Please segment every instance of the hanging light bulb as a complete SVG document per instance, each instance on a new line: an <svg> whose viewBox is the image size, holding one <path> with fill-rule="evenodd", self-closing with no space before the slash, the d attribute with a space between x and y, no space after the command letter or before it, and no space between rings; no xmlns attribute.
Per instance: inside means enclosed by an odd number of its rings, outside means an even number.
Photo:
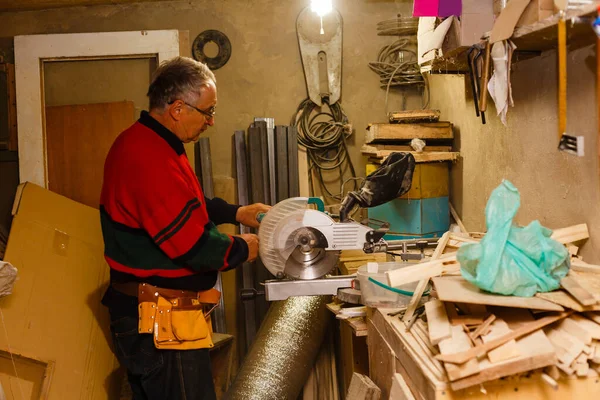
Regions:
<svg viewBox="0 0 600 400"><path fill-rule="evenodd" d="M320 18L321 27L320 28L320 34L322 35L324 34L323 23L323 16L331 12L332 8L332 0L311 0L311 10L317 14Z"/></svg>

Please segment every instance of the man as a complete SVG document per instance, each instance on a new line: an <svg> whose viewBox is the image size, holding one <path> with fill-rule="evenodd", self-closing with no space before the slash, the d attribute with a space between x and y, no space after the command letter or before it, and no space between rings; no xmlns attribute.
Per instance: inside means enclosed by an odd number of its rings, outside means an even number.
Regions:
<svg viewBox="0 0 600 400"><path fill-rule="evenodd" d="M214 121L217 101L216 80L212 72L203 64L188 58L177 57L162 64L155 73L149 88L150 112L142 112L140 119L117 138L106 159L100 209L106 259L111 269L111 284L103 299L110 312L114 350L121 364L126 367L134 399L215 399L208 349L180 350L157 350L153 334L138 334L138 284L142 282L162 289L175 289L191 293L207 291L214 286L218 273L255 259L258 251L258 237L250 233L232 237L219 233L215 226L222 223L242 223L247 226L258 227L257 214L268 210L268 206L256 204L241 207L228 204L222 199L206 199L185 154L183 144L195 141Z"/></svg>

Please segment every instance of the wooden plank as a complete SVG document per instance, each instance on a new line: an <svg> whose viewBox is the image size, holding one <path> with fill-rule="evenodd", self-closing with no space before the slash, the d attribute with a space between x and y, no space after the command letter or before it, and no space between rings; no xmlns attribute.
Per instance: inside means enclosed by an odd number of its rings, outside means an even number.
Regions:
<svg viewBox="0 0 600 400"><path fill-rule="evenodd" d="M548 327L543 330L556 350L558 360L565 365L571 365L574 361L582 352L585 345L580 340L557 327Z"/></svg>
<svg viewBox="0 0 600 400"><path fill-rule="evenodd" d="M563 228L554 230L551 238L565 245L569 243L578 242L576 241L584 240L589 238L589 233L588 229L587 224L581 224Z"/></svg>
<svg viewBox="0 0 600 400"><path fill-rule="evenodd" d="M433 278L434 285L436 289L438 297L441 301L476 304L521 308L526 308L538 310L559 311L563 311L563 308L550 302L534 297L528 298L524 297L496 295L482 292L480 289L468 282L461 277L452 277L437 277Z"/></svg>
<svg viewBox="0 0 600 400"><path fill-rule="evenodd" d="M487 357L491 363L496 363L514 358L519 357L521 354L515 340L514 339L488 352ZM501 319L497 319L490 325L490 332L482 336L482 341L486 343L511 332L511 331L506 322Z"/></svg>
<svg viewBox="0 0 600 400"><path fill-rule="evenodd" d="M460 265L456 260L456 253L452 253L447 255L443 255L440 259L424 262L410 266L386 272L388 283L390 286L394 287L409 283L423 280L449 273L458 272L460 269Z"/></svg>
<svg viewBox="0 0 600 400"><path fill-rule="evenodd" d="M561 286L568 292L580 303L585 306L590 306L596 304L596 299L589 292L579 285L576 279L570 276L565 276L567 277L562 278L560 282Z"/></svg>
<svg viewBox="0 0 600 400"><path fill-rule="evenodd" d="M478 326L476 330L470 334L471 339L475 340L476 339L489 329L490 326L496 318L496 316L492 314L479 326Z"/></svg>
<svg viewBox="0 0 600 400"><path fill-rule="evenodd" d="M556 315L549 315L523 325L511 332L488 342L470 349L458 353L448 354L441 354L436 356L436 358L442 361L460 364L465 363L476 357L481 356L492 350L513 339L517 339L523 336L527 335L561 319L563 319L569 315L569 312Z"/></svg>
<svg viewBox="0 0 600 400"><path fill-rule="evenodd" d="M470 339L460 326L453 326L451 330L451 338L442 340L439 344L441 354L436 357L449 357L457 353L468 351L472 348ZM479 362L473 358L462 364L455 364L447 362L444 365L450 381L454 381L475 374L479 373Z"/></svg>
<svg viewBox="0 0 600 400"><path fill-rule="evenodd" d="M441 114L439 110L428 110L411 110L392 112L389 115L389 119L390 123L399 122L397 123L418 122L427 121L434 122L439 120Z"/></svg>
<svg viewBox="0 0 600 400"><path fill-rule="evenodd" d="M368 146L376 148L378 151L385 150L400 152L411 152L416 150L410 145L388 144L384 144L378 143L380 144L371 144ZM433 145L427 144L423 150L425 152L452 152L452 146L448 145L447 146L437 145Z"/></svg>
<svg viewBox="0 0 600 400"><path fill-rule="evenodd" d="M377 385L368 377L364 375L356 373L353 373L349 388L346 397L347 400L379 400L381 396L381 391Z"/></svg>
<svg viewBox="0 0 600 400"><path fill-rule="evenodd" d="M451 328L444 304L440 300L435 299L425 303L425 309L427 317L429 337L432 344L437 345L440 341L451 337Z"/></svg>
<svg viewBox="0 0 600 400"><path fill-rule="evenodd" d="M560 305L566 308L572 309L579 312L590 311L596 311L600 310L600 305L586 306L581 305L576 299L566 292L562 290L557 290L552 292L536 293L535 297Z"/></svg>
<svg viewBox="0 0 600 400"><path fill-rule="evenodd" d="M450 140L454 138L452 127L452 123L444 121L438 122L413 123L401 124L371 124L367 130L365 136L365 143L372 143L378 141L387 141L410 140L415 138L424 139L448 139Z"/></svg>
<svg viewBox="0 0 600 400"><path fill-rule="evenodd" d="M600 275L595 273L586 272L582 272L570 270L568 276L576 281L579 286L581 287L595 298L597 302L600 301ZM590 306L595 308L595 305Z"/></svg>
<svg viewBox="0 0 600 400"><path fill-rule="evenodd" d="M575 321L569 318L566 318L557 325L558 328L563 330L581 341L586 345L590 345L592 342L592 336L589 331L585 329Z"/></svg>
<svg viewBox="0 0 600 400"><path fill-rule="evenodd" d="M593 273L600 274L600 266L596 265L589 264L577 258L573 257L572 259L571 257L571 271L581 272L588 273Z"/></svg>
<svg viewBox="0 0 600 400"><path fill-rule="evenodd" d="M392 379L392 384L390 392L390 400L416 400L407 384L401 374L395 373Z"/></svg>
<svg viewBox="0 0 600 400"><path fill-rule="evenodd" d="M447 152L425 151L423 152L409 151L404 152L409 153L413 155L417 163L425 162L448 161L457 161L461 153L457 152ZM378 150L377 148L365 144L361 148L361 153L377 159L382 159L378 163L382 162L386 158L396 151L386 150Z"/></svg>
<svg viewBox="0 0 600 400"><path fill-rule="evenodd" d="M575 314L569 317L584 329L591 335L592 339L600 340L600 325L592 320L584 317L578 314Z"/></svg>
<svg viewBox="0 0 600 400"><path fill-rule="evenodd" d="M49 189L71 199L95 208L99 208L105 158L116 137L135 122L135 110L134 103L130 101L122 102L103 103L82 105L53 106L46 108L46 137Z"/></svg>

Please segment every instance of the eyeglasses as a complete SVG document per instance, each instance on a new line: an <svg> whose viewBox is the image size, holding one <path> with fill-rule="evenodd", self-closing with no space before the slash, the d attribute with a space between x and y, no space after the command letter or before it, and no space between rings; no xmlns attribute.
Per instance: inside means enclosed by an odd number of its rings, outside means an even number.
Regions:
<svg viewBox="0 0 600 400"><path fill-rule="evenodd" d="M202 114L209 119L211 119L215 117L216 111L216 106L211 107L207 110L203 110L196 107L182 100L183 103L197 111ZM170 102L167 104L172 104L176 101L174 100Z"/></svg>
<svg viewBox="0 0 600 400"><path fill-rule="evenodd" d="M205 116L209 119L211 119L215 117L216 111L216 106L213 106L211 107L207 110L203 110L196 107L184 101L183 100L184 104L185 104L190 107L199 112Z"/></svg>

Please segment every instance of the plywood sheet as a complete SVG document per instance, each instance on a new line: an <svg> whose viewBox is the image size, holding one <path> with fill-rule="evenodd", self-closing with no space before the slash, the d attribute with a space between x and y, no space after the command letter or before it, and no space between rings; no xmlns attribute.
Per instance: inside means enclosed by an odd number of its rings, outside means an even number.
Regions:
<svg viewBox="0 0 600 400"><path fill-rule="evenodd" d="M105 157L116 137L135 122L133 102L121 102L80 105L54 106L46 108L46 142L47 148L49 189L74 200L92 207L98 208L102 183Z"/></svg>
<svg viewBox="0 0 600 400"><path fill-rule="evenodd" d="M461 277L450 276L446 277L439 277L433 278L434 285L438 294L438 298L442 301L447 302L451 302L477 304L521 308L555 311L563 311L562 307L556 304L534 297L528 298L522 297L497 295L483 292L478 288Z"/></svg>

